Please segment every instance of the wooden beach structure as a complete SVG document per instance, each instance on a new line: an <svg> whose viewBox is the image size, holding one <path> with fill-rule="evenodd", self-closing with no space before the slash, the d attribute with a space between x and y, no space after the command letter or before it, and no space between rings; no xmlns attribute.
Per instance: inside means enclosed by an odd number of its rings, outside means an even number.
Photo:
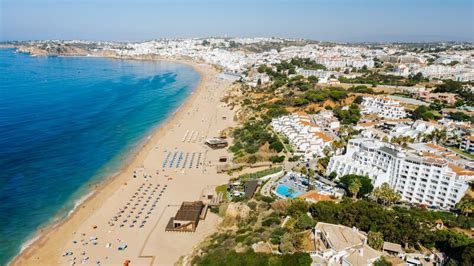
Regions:
<svg viewBox="0 0 474 266"><path fill-rule="evenodd" d="M192 202L183 202L180 208L174 217L171 217L166 227L165 231L182 232L195 232L197 228L198 224L200 220L204 220L207 212L207 206L201 201L196 201Z"/></svg>
<svg viewBox="0 0 474 266"><path fill-rule="evenodd" d="M206 140L205 143L207 145L213 149L218 149L225 148L228 146L228 142L226 139L220 138L214 137L216 138L211 138Z"/></svg>

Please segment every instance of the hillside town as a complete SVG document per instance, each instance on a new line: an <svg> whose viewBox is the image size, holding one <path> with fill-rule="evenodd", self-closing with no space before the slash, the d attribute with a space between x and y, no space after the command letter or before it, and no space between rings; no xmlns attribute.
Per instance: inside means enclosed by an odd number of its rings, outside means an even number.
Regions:
<svg viewBox="0 0 474 266"><path fill-rule="evenodd" d="M472 56L472 44L468 43L425 44L421 45L386 44L356 45L326 43L314 41L272 38L201 38L199 39L164 39L141 42L122 43L118 42L66 41L39 41L15 44L15 46L23 46L26 52L39 48L48 54L74 53L86 55L115 55L119 57L147 56L152 55L167 57L187 57L220 66L224 72L238 75L244 78L256 78L246 74L250 67L266 64L274 64L297 57L309 59L322 67L306 69L302 66L295 69L298 74L305 75L313 75L319 78L321 83L328 82L330 77L339 78L353 78L363 76L359 69L372 69L377 68L381 73L398 77L409 77L421 73L425 79L450 79L462 82L474 81L474 60Z"/></svg>
<svg viewBox="0 0 474 266"><path fill-rule="evenodd" d="M215 133L217 137L206 142L209 147L228 150L229 155L213 163L220 172L227 172L232 181L215 188L220 201L209 209L222 218L222 230L202 242L187 259L197 264L227 256L247 256L250 261L260 254L264 256L287 255L285 263L308 261L313 265L447 265L470 265L460 263L471 260L474 253L474 95L474 46L470 43L368 44L327 43L314 41L272 38L202 38L198 39L157 40L135 43L64 41L36 42L14 44L20 52L61 55L107 56L117 58L161 59L182 58L213 65L220 70L219 78L233 81L233 88L221 101L233 109L237 126Z"/></svg>

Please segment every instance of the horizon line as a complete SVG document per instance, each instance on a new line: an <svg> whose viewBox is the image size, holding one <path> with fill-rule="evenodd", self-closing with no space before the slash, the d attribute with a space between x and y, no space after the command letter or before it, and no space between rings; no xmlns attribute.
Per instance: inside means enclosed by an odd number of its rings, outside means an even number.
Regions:
<svg viewBox="0 0 474 266"><path fill-rule="evenodd" d="M18 43L33 42L56 41L62 42L66 41L89 42L113 42L122 43L124 42L135 43L168 40L189 40L212 39L276 39L292 41L310 41L322 43L349 44L423 44L456 43L465 43L474 44L474 39L472 40L420 40L416 41L404 40L370 41L346 41L324 40L308 38L298 38L282 37L272 36L268 37L260 36L251 37L231 36L208 36L204 37L170 37L156 38L133 40L108 39L110 40L88 39L79 38L77 39L39 39L17 40L0 40L0 44L5 43Z"/></svg>

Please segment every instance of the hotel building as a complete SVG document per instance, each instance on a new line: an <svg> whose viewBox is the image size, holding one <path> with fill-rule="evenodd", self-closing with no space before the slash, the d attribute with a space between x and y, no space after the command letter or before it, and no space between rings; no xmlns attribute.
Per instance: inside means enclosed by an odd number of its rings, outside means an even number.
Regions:
<svg viewBox="0 0 474 266"><path fill-rule="evenodd" d="M346 154L332 157L327 168L327 175L334 171L339 177L349 174L368 175L375 187L379 186L383 183L388 183L395 191L399 193L404 201L426 205L444 209L451 209L461 199L468 188L468 183L474 179L474 172L459 165L465 164L459 158L455 160L440 153L445 152L440 150L438 154L432 152L431 146L438 146L430 144L416 144L406 149L373 139L359 138L348 141Z"/></svg>
<svg viewBox="0 0 474 266"><path fill-rule="evenodd" d="M464 136L464 137L461 142L460 147L460 149L468 153L473 154L474 154L474 135L467 135L469 136Z"/></svg>

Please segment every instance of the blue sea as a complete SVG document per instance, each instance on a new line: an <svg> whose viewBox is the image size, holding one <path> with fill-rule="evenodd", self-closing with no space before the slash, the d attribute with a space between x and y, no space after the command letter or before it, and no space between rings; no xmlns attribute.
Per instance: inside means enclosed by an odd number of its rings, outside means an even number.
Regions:
<svg viewBox="0 0 474 266"><path fill-rule="evenodd" d="M0 49L0 265L4 264L19 252L23 243L34 236L39 228L66 216L80 198L87 194L91 185L118 171L122 163L129 158L159 124L171 115L193 91L201 77L189 66L166 62L122 60L84 57L35 57L17 53L12 49Z"/></svg>

